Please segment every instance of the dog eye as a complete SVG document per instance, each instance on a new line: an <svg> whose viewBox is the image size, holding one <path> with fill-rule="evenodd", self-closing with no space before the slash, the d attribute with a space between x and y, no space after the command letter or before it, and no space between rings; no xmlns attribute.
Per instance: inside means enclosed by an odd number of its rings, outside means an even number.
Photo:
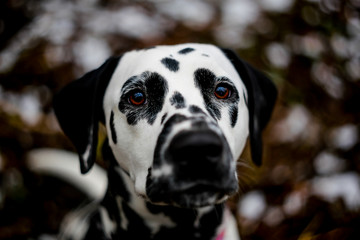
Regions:
<svg viewBox="0 0 360 240"><path fill-rule="evenodd" d="M231 91L229 87L223 84L219 84L215 89L214 93L217 98L220 99L225 99L230 97L231 93Z"/></svg>
<svg viewBox="0 0 360 240"><path fill-rule="evenodd" d="M130 103L136 106L140 106L140 105L144 104L145 100L145 94L143 92L139 91L133 91L129 96L128 98L129 102Z"/></svg>

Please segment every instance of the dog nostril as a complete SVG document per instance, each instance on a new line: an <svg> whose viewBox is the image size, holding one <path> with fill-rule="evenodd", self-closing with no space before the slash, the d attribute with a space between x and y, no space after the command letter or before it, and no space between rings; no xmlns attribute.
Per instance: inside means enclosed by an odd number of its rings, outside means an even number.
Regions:
<svg viewBox="0 0 360 240"><path fill-rule="evenodd" d="M222 154L222 146L218 145L209 145L207 149L208 149L208 151L207 155L211 157L215 157L223 155Z"/></svg>
<svg viewBox="0 0 360 240"><path fill-rule="evenodd" d="M189 131L180 133L176 136L174 138L170 144L169 149L170 158L177 163L183 165L190 165L194 166L200 164L215 162L221 160L223 153L223 147L222 142L219 136L214 133L210 131L206 131L196 132Z"/></svg>

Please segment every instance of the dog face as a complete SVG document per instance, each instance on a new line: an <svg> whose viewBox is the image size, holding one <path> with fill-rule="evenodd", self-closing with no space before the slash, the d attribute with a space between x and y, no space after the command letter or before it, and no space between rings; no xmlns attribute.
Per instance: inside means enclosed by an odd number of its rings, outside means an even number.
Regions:
<svg viewBox="0 0 360 240"><path fill-rule="evenodd" d="M128 174L134 183L136 193L154 204L168 204L183 207L200 207L224 201L229 195L237 191L236 161L242 152L249 133L254 163L261 163L261 132L269 118L276 96L276 91L272 83L263 75L238 58L234 53L228 50L222 50L212 45L194 44L184 44L172 46L161 46L144 50L137 50L126 53L120 58L111 58L98 69L93 71L66 87L55 100L55 112L64 131L73 142L79 153L82 172L88 171L94 162L97 140L98 121L103 122L106 126L110 147L120 168ZM76 119L72 121L71 114Z"/></svg>
<svg viewBox="0 0 360 240"><path fill-rule="evenodd" d="M177 204L181 206L194 205L204 205L222 200L229 194L237 190L237 180L235 162L243 149L248 133L248 111L246 105L246 89L234 68L219 49L208 45L182 45L178 46L164 46L146 50L134 51L124 54L110 81L104 97L104 109L108 134L111 138L110 145L120 166L129 173L135 184L135 191L155 203ZM127 63L137 63L132 67Z"/></svg>

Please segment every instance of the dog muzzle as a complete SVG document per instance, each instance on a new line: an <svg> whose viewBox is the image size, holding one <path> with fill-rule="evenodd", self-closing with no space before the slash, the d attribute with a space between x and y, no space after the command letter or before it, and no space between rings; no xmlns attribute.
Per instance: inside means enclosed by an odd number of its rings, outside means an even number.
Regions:
<svg viewBox="0 0 360 240"><path fill-rule="evenodd" d="M238 186L235 163L228 144L224 136L217 125L213 122L209 122L204 118L191 118L180 115L174 115L165 124L161 134L160 133L155 151L153 165L149 172L146 186L147 196L151 202L159 204L175 205L181 207L199 207L216 204L226 200L228 196L234 193L238 190Z"/></svg>

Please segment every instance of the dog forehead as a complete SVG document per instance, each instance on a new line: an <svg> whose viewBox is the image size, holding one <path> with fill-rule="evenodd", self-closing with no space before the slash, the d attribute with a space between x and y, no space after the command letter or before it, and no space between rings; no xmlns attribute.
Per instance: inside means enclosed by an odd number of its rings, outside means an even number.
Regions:
<svg viewBox="0 0 360 240"><path fill-rule="evenodd" d="M205 44L178 44L180 45L162 46L156 46L151 48L131 51L124 54L121 59L110 81L107 93L117 99L121 93L122 87L127 80L135 76L139 76L145 72L155 72L164 78L169 84L170 89L174 86L187 86L194 83L194 72L199 69L208 69L217 76L226 77L233 81L234 85L238 87L246 90L242 82L240 77L231 62L219 48L213 45Z"/></svg>

